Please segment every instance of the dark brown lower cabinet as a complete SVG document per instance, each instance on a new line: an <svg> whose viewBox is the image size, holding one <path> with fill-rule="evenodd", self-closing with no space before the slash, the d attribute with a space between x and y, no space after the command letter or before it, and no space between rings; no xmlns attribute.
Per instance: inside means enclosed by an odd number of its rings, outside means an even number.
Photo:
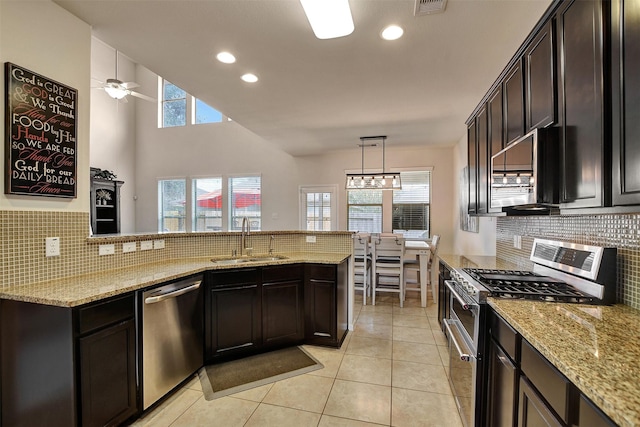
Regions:
<svg viewBox="0 0 640 427"><path fill-rule="evenodd" d="M487 389L487 426L496 427L554 427L558 426L585 427L612 427L617 425L596 406L569 380L500 316L492 311L490 315L490 341L488 353Z"/></svg>
<svg viewBox="0 0 640 427"><path fill-rule="evenodd" d="M519 376L518 370L515 364L492 338L489 345L489 377L488 386L489 390L488 395L488 425L495 427L514 427L515 425L517 410L517 388Z"/></svg>
<svg viewBox="0 0 640 427"><path fill-rule="evenodd" d="M304 270L302 265L267 267L263 268L262 299L262 317L263 345L268 346L278 346L298 344L304 339Z"/></svg>
<svg viewBox="0 0 640 427"><path fill-rule="evenodd" d="M520 392L519 401L520 403L518 427L562 427L565 425L559 421L547 405L543 399L531 384L525 377L521 377L520 382Z"/></svg>
<svg viewBox="0 0 640 427"><path fill-rule="evenodd" d="M137 413L136 386L135 329L135 323L133 318L88 335L79 339L80 362L81 418L83 427L117 425Z"/></svg>
<svg viewBox="0 0 640 427"><path fill-rule="evenodd" d="M205 361L231 357L260 348L262 344L261 299L259 284L259 269L239 269L227 271L210 273L205 302Z"/></svg>
<svg viewBox="0 0 640 427"><path fill-rule="evenodd" d="M310 264L305 266L305 343L340 347L346 335L348 327L347 323L348 297L347 284L348 264L346 261L339 265L330 265Z"/></svg>
<svg viewBox="0 0 640 427"><path fill-rule="evenodd" d="M614 427L617 425L611 419L598 408L587 398L581 393L579 403L579 409L578 422L577 426L582 427Z"/></svg>
<svg viewBox="0 0 640 427"><path fill-rule="evenodd" d="M5 300L0 301L0 320L1 335L2 426L90 426L119 425L138 412L138 395L136 381L136 367L134 305L134 297L132 293L110 299L74 308L60 307Z"/></svg>

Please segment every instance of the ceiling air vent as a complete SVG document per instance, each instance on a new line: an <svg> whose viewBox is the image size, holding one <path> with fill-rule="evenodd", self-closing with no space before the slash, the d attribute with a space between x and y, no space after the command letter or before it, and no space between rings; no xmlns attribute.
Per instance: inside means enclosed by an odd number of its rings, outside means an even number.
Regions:
<svg viewBox="0 0 640 427"><path fill-rule="evenodd" d="M445 9L447 0L415 0L415 4L414 15L417 16L438 13L442 13Z"/></svg>

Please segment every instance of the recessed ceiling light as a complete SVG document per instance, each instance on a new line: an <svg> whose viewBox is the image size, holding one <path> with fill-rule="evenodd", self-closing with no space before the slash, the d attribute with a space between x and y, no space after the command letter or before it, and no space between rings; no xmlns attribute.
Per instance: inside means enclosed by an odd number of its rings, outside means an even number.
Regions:
<svg viewBox="0 0 640 427"><path fill-rule="evenodd" d="M402 28L396 25L391 25L387 27L381 32L381 37L386 40L396 40L403 36L404 31Z"/></svg>
<svg viewBox="0 0 640 427"><path fill-rule="evenodd" d="M354 30L354 24L348 0L300 0L305 13L314 33L318 39L328 39L342 37L351 34Z"/></svg>
<svg viewBox="0 0 640 427"><path fill-rule="evenodd" d="M220 62L228 64L236 63L236 59L234 55L228 52L223 51L223 52L218 53L216 57Z"/></svg>
<svg viewBox="0 0 640 427"><path fill-rule="evenodd" d="M249 73L245 74L240 78L244 81L248 83L254 83L258 81L258 77L256 75Z"/></svg>

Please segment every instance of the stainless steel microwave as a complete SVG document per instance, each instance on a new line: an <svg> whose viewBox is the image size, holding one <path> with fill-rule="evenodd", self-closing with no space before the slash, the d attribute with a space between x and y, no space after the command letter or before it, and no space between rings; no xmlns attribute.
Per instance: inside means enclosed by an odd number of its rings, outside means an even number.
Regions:
<svg viewBox="0 0 640 427"><path fill-rule="evenodd" d="M535 129L509 145L491 157L490 208L492 212L505 212L509 214L545 214L556 213L559 199L558 194L558 159L559 155L557 133L557 128Z"/></svg>

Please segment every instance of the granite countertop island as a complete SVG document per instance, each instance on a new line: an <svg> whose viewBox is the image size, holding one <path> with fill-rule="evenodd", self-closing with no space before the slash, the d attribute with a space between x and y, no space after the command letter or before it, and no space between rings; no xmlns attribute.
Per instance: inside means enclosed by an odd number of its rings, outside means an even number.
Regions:
<svg viewBox="0 0 640 427"><path fill-rule="evenodd" d="M114 270L103 271L84 275L20 286L13 286L0 290L0 299L4 299L48 305L66 307L73 307L162 283L168 281L211 270L302 263L339 264L352 254L339 253L279 253L275 255L287 257L283 259L261 261L239 264L226 265L216 264L211 261L212 257L178 259L141 265Z"/></svg>
<svg viewBox="0 0 640 427"><path fill-rule="evenodd" d="M625 305L602 306L493 298L488 298L488 304L571 381L575 384L578 389L620 426L640 426L640 311ZM477 256L439 255L440 260L452 268L474 267L479 268L520 269L513 264L495 257Z"/></svg>

